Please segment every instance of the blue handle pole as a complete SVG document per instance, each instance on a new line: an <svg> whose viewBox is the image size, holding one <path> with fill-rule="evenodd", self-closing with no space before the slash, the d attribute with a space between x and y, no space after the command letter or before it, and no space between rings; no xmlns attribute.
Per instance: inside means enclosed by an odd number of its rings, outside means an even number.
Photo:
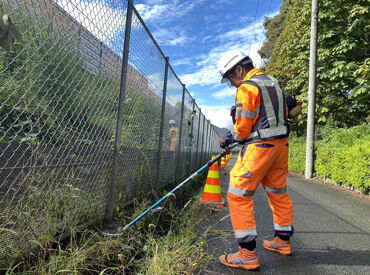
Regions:
<svg viewBox="0 0 370 275"><path fill-rule="evenodd" d="M133 225L152 210L159 205L170 196L172 195L184 185L190 181L202 172L220 159L227 154L240 143L236 142L231 145L223 152L219 154L202 167L173 189L160 199L154 204L140 215L120 230L121 229L118 230L122 233L109 234L111 233L105 233L106 235L111 236L117 236L122 235L123 232Z"/></svg>

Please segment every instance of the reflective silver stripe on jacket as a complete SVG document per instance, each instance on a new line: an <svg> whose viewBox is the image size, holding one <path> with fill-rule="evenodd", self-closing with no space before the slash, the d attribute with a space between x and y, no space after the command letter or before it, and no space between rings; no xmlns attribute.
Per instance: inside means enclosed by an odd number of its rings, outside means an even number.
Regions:
<svg viewBox="0 0 370 275"><path fill-rule="evenodd" d="M275 224L274 223L274 228L275 230L284 231L290 231L292 230L292 226L290 225L286 226L282 226Z"/></svg>
<svg viewBox="0 0 370 275"><path fill-rule="evenodd" d="M247 190L238 188L237 187L229 186L228 191L229 193L239 196L253 196L255 192L256 191L251 190Z"/></svg>
<svg viewBox="0 0 370 275"><path fill-rule="evenodd" d="M247 110L243 110L239 109L240 110L236 110L235 118L240 117L242 117L254 119L256 115L256 112Z"/></svg>
<svg viewBox="0 0 370 275"><path fill-rule="evenodd" d="M263 100L265 108L267 119L269 123L270 127L266 129L260 129L251 133L247 139L254 138L254 137L267 138L282 135L288 134L288 130L284 123L284 103L283 92L280 87L278 81L274 78L269 76L270 80L264 80L258 79L248 80L254 82L260 87L261 93ZM276 119L275 113L271 99L268 92L267 87L274 87L277 93L279 108L278 112L279 120Z"/></svg>
<svg viewBox="0 0 370 275"><path fill-rule="evenodd" d="M280 188L273 188L266 186L265 187L266 192L270 193L281 194L286 193L286 187Z"/></svg>
<svg viewBox="0 0 370 275"><path fill-rule="evenodd" d="M231 129L231 133L236 141L242 141L245 139L243 138L237 134L234 130L235 129Z"/></svg>
<svg viewBox="0 0 370 275"><path fill-rule="evenodd" d="M251 228L253 229L241 230L234 231L234 234L235 238L243 238L250 235L255 235L256 237L257 233L256 228Z"/></svg>

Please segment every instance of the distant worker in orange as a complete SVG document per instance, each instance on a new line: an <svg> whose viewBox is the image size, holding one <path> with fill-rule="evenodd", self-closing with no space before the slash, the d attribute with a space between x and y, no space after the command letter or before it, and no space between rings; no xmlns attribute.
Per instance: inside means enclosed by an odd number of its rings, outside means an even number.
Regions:
<svg viewBox="0 0 370 275"><path fill-rule="evenodd" d="M168 139L170 142L170 151L175 152L177 151L179 143L179 131L177 127L176 128L176 124L175 120L170 120L169 122L169 126Z"/></svg>
<svg viewBox="0 0 370 275"><path fill-rule="evenodd" d="M244 144L237 161L231 172L227 198L235 237L240 249L234 254L220 256L220 263L232 267L248 269L257 269L260 265L256 250L256 243L257 233L254 215L254 204L252 197L261 182L268 196L270 206L273 212L274 230L274 240L264 242L264 248L285 255L290 255L293 250L289 239L293 234L293 206L290 198L286 191L286 177L288 170L288 141L289 127L287 119L288 109L284 93L276 79L255 68L250 57L238 50L231 50L223 55L217 65L222 78L221 83L227 83L231 86L237 88L235 105L231 110L234 125L233 129L224 136L220 146L225 148L232 143L237 142Z"/></svg>

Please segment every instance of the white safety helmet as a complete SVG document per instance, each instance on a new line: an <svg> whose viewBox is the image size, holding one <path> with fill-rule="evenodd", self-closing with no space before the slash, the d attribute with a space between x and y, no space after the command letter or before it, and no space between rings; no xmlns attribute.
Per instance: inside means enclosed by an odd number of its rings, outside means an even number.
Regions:
<svg viewBox="0 0 370 275"><path fill-rule="evenodd" d="M227 79L224 77L227 72L243 60L244 60L243 64L253 63L249 56L239 50L231 50L227 52L219 59L218 66L219 73L221 74L222 80L221 78L221 83L226 83Z"/></svg>
<svg viewBox="0 0 370 275"><path fill-rule="evenodd" d="M169 125L176 125L176 124L175 120L170 120L169 123Z"/></svg>

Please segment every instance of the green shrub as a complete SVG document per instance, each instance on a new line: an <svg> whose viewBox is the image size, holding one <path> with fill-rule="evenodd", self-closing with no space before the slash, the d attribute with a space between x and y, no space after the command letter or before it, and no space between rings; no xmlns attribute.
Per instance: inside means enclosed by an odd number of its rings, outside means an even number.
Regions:
<svg viewBox="0 0 370 275"><path fill-rule="evenodd" d="M348 186L352 186L366 193L369 191L370 186L369 163L368 161L370 153L370 129L369 125L361 125L348 129L340 129L325 137L317 148L316 153L317 157L315 163L316 172L318 176L325 179L329 178L340 184Z"/></svg>
<svg viewBox="0 0 370 275"><path fill-rule="evenodd" d="M306 145L305 141L301 138L293 138L289 140L289 170L294 171L298 173L303 174L305 170L305 161Z"/></svg>
<svg viewBox="0 0 370 275"><path fill-rule="evenodd" d="M348 128L326 130L321 141L315 142L315 172L317 176L323 179L330 179L339 184L342 184L346 186L353 187L366 193L370 192L370 169L369 165L370 147L370 126L366 124ZM306 146L305 141L301 138L290 138L289 169L298 173L304 174L305 169L305 150Z"/></svg>

